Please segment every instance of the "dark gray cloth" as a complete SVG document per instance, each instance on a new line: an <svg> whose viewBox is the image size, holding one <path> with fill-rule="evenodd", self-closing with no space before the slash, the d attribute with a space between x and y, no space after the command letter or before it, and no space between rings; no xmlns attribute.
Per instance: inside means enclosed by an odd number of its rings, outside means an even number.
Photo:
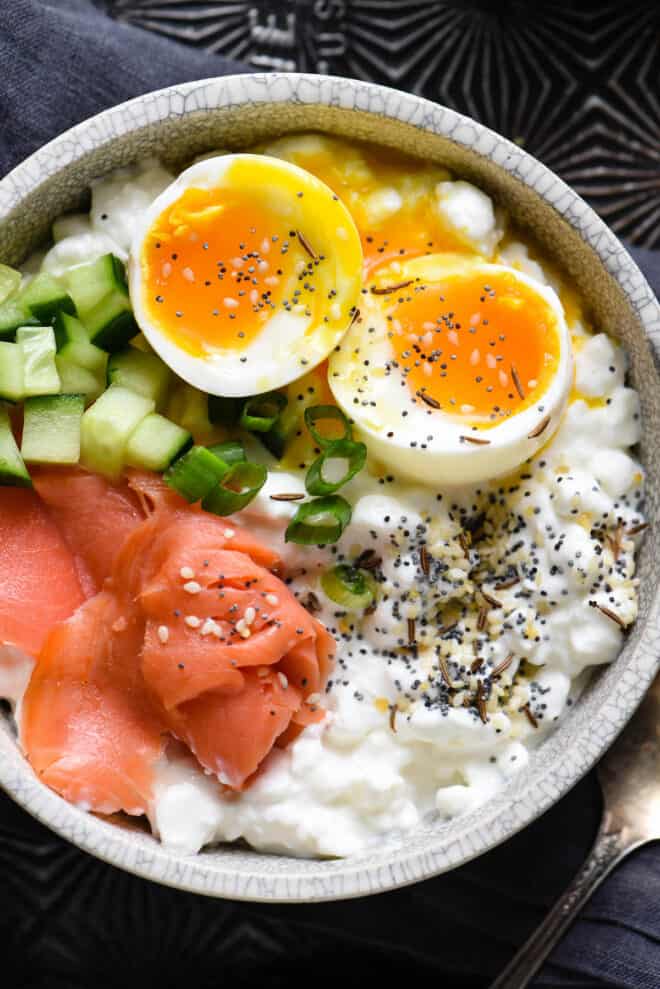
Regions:
<svg viewBox="0 0 660 989"><path fill-rule="evenodd" d="M26 987L131 985L122 974L128 960L141 985L218 985L226 980L242 986L268 982L276 986L307 981L309 969L349 986L357 972L375 979L402 974L428 975L450 989L485 986L539 921L582 862L595 833L600 815L599 789L592 774L543 817L505 845L451 874L368 900L310 906L278 906L217 903L124 876L115 888L116 871L79 853L52 836L0 795L0 856L5 881L0 884L0 928L5 972L19 961ZM245 70L222 59L113 22L87 0L0 0L0 175L63 129L106 107L149 90L180 81ZM660 851L651 846L637 853L602 886L534 984L540 987L656 989L660 986ZM660 292L660 253L633 251L655 287ZM170 960L168 938L182 936L186 927L186 957ZM65 906L54 889L77 869L80 882L68 883ZM115 960L114 965L101 965L96 956L101 949ZM157 952L154 948L161 930L167 932ZM121 889L121 900L107 891ZM101 945L97 932L107 932Z"/></svg>

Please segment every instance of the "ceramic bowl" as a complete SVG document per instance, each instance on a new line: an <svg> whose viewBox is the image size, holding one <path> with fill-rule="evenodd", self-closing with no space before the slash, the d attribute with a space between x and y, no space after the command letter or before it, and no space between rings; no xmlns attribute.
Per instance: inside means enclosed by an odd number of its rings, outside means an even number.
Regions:
<svg viewBox="0 0 660 989"><path fill-rule="evenodd" d="M308 75L271 74L235 76L184 84L142 96L85 121L40 149L0 182L0 260L16 265L47 236L51 222L61 213L84 204L89 181L117 167L154 154L175 167L200 152L219 147L237 149L290 131L317 130L392 147L443 165L487 190L563 269L583 297L597 326L624 340L631 359L631 380L642 396L643 434L640 455L648 473L648 516L655 519L660 492L660 387L654 358L660 351L660 308L643 276L616 237L577 194L525 151L472 120L420 98L359 81ZM490 803L452 822L430 824L404 836L384 839L370 850L343 860L320 861L261 854L236 846L215 848L190 858L171 853L135 825L93 817L71 806L39 782L17 748L7 720L0 727L0 783L15 800L40 821L81 848L117 866L156 881L203 894L249 900L308 901L345 898L380 892L436 875L470 860L513 835L566 793L598 759L627 721L656 672L660 645L660 527L650 528L639 557L640 615L615 664L595 674L580 701L519 774Z"/></svg>

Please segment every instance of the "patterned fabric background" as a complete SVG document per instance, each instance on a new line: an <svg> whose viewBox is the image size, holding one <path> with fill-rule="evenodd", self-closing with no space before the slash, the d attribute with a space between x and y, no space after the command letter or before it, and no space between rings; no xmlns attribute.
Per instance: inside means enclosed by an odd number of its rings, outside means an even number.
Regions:
<svg viewBox="0 0 660 989"><path fill-rule="evenodd" d="M292 988L311 977L322 986L387 986L410 978L451 989L473 989L508 958L513 943L488 941L493 912L502 908L493 890L508 888L507 921L519 933L531 929L577 868L596 828L594 783L588 780L550 812L553 820L574 819L577 825L564 850L562 870L538 857L538 890L529 888L528 876L510 873L510 857L499 850L451 875L371 900L323 905L315 909L220 902L149 884L86 856L32 820L0 793L0 986L10 989L165 989L263 986ZM571 0L455 0L95 0L120 20L246 61L257 69L308 70L355 76L418 92L469 114L523 144L585 195L618 232L641 245L660 247L660 3ZM515 839L522 861L531 860L542 843L538 822ZM594 980L569 981L553 968L537 986L595 986ZM475 938L466 953L467 936L454 943L442 935L447 923ZM592 789L584 811L585 787Z"/></svg>
<svg viewBox="0 0 660 989"><path fill-rule="evenodd" d="M115 17L179 40L246 61L257 69L317 71L371 80L418 93L470 115L516 141L547 164L590 201L617 233L640 245L660 248L660 3L656 0L643 2L554 0L451 0L207 0L105 0Z"/></svg>

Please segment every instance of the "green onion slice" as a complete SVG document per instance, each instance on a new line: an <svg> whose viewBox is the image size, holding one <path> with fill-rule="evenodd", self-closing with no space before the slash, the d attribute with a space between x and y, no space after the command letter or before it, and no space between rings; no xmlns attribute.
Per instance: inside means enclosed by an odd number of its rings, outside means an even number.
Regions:
<svg viewBox="0 0 660 989"><path fill-rule="evenodd" d="M327 495L332 494L354 477L363 467L366 461L367 447L362 443L344 439L329 443L322 452L311 465L307 473L305 481L307 491L312 495ZM328 474L332 468L331 461L337 461L345 463L345 469L343 474L334 480Z"/></svg>
<svg viewBox="0 0 660 989"><path fill-rule="evenodd" d="M217 457L224 461L227 465L232 466L236 463L247 461L244 446L240 441L234 440L224 442L206 447L211 452Z"/></svg>
<svg viewBox="0 0 660 989"><path fill-rule="evenodd" d="M266 481L267 471L263 465L250 462L238 462L233 465L221 480L219 484L210 491L203 500L202 507L206 510L215 514L223 516L231 514L243 508L255 497Z"/></svg>
<svg viewBox="0 0 660 989"><path fill-rule="evenodd" d="M352 512L351 507L345 499L338 495L329 495L303 503L298 509L288 526L285 535L285 541L305 545L326 545L337 541L350 521Z"/></svg>
<svg viewBox="0 0 660 989"><path fill-rule="evenodd" d="M320 405L307 408L304 413L305 423L316 444L323 449L329 444L338 440L350 440L352 436L351 426L344 412L336 406L330 405Z"/></svg>
<svg viewBox="0 0 660 989"><path fill-rule="evenodd" d="M210 450L202 446L194 446L175 461L167 470L163 476L164 481L191 503L198 501L204 498L212 489L229 471L229 465L219 458Z"/></svg>
<svg viewBox="0 0 660 989"><path fill-rule="evenodd" d="M287 404L287 398L282 392L271 392L247 399L243 407L240 419L240 425L249 431L267 432L274 426L281 413Z"/></svg>
<svg viewBox="0 0 660 989"><path fill-rule="evenodd" d="M208 397L208 416L211 423L216 424L229 426L234 425L239 421L243 407L244 399L210 395Z"/></svg>
<svg viewBox="0 0 660 989"><path fill-rule="evenodd" d="M345 609L351 611L363 610L372 604L376 597L378 585L373 575L366 571L349 565L341 564L323 574L321 578L321 586L328 597Z"/></svg>

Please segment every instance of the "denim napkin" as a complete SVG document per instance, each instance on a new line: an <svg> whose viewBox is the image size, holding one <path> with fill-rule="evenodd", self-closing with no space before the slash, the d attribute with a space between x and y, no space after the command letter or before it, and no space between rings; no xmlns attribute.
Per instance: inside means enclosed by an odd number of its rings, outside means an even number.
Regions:
<svg viewBox="0 0 660 989"><path fill-rule="evenodd" d="M485 987L536 925L584 860L601 816L596 778L589 776L540 819L500 848L445 876L366 900L302 906L239 904L211 900L149 884L84 855L44 829L0 793L0 967L15 989L65 989L114 986L249 985L291 986L323 974L322 984L362 985L365 980L430 977L448 989ZM102 109L149 90L187 80L244 71L246 67L112 21L90 0L0 0L0 176L53 136ZM534 986L567 989L659 989L660 977L660 849L647 846L626 862L604 883L542 971ZM660 293L660 253L632 250L656 290ZM142 0L142 5L167 9L168 0ZM191 12L208 5L191 3Z"/></svg>

